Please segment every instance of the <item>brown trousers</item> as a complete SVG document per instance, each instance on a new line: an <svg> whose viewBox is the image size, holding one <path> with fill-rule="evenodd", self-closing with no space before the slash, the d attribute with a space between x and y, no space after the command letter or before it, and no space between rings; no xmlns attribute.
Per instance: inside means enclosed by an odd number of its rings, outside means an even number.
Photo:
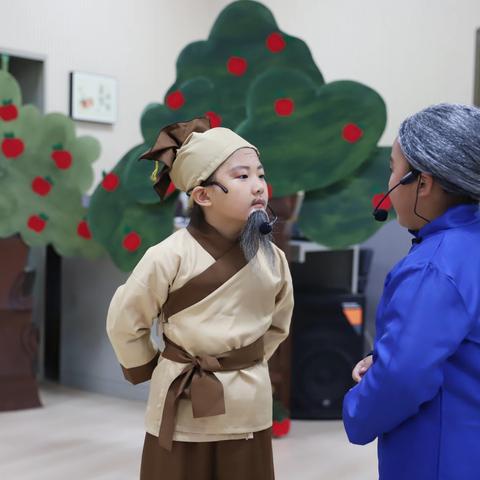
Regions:
<svg viewBox="0 0 480 480"><path fill-rule="evenodd" d="M140 480L274 480L271 427L269 429L254 433L254 438L249 440L233 440L213 442L173 442L172 451L170 452L160 447L157 437L147 433L145 439L142 457Z"/></svg>

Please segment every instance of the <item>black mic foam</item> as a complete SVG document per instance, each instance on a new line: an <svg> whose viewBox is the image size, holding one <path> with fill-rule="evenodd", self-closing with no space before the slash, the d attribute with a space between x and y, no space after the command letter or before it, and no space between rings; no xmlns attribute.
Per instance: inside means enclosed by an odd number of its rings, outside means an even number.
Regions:
<svg viewBox="0 0 480 480"><path fill-rule="evenodd" d="M379 209L375 211L374 210L373 215L376 221L382 222L386 221L388 217L388 211L383 209Z"/></svg>
<svg viewBox="0 0 480 480"><path fill-rule="evenodd" d="M273 229L272 224L271 226L270 222L264 222L259 226L259 230L262 235L266 235L271 233Z"/></svg>
<svg viewBox="0 0 480 480"><path fill-rule="evenodd" d="M269 204L268 206L267 204L267 209L272 213L273 217L273 219L269 222L263 222L259 227L259 231L262 235L266 235L270 234L273 230L273 226L276 222L278 218L274 211Z"/></svg>
<svg viewBox="0 0 480 480"><path fill-rule="evenodd" d="M418 178L421 172L415 169L413 169L401 178L401 179L395 186L388 190L388 191L377 204L373 212L372 213L375 219L380 222L384 222L388 217L388 211L384 209L380 209L380 207L384 202L390 194L390 193L401 185L406 185L412 183L417 178Z"/></svg>

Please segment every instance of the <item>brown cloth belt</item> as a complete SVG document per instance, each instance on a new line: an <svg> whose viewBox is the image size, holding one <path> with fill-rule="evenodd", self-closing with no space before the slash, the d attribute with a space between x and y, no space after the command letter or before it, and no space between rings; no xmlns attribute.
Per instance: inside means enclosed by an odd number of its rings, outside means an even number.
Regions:
<svg viewBox="0 0 480 480"><path fill-rule="evenodd" d="M187 364L180 374L175 379L170 386L166 396L159 434L159 443L161 447L171 451L178 402L181 397L191 399L194 418L214 416L225 414L225 406L223 386L213 372L220 371L234 371L251 367L264 359L264 347L263 336L253 343L247 346L225 352L216 356L205 355L193 357L181 347L172 342L164 334L165 347L161 357L180 363Z"/></svg>

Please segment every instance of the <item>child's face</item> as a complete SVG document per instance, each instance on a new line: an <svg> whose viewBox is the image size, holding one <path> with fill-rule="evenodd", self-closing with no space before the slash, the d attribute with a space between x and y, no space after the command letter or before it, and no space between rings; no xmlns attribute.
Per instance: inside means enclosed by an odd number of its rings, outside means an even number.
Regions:
<svg viewBox="0 0 480 480"><path fill-rule="evenodd" d="M409 229L417 230L423 225L421 221L414 213L417 188L417 181L406 185L402 185L396 188L390 195L391 201L396 213L399 224ZM411 168L400 147L398 140L395 140L392 149L390 164L391 173L388 186L389 189L397 185L404 175L406 175L411 169Z"/></svg>
<svg viewBox="0 0 480 480"><path fill-rule="evenodd" d="M228 189L227 195L217 186L208 187L208 192L211 202L210 211L218 218L222 218L226 221L234 222L240 225L244 224L252 212L257 209L265 209L268 201L267 186L263 167L255 151L250 148L242 148L237 151L225 162L219 167L215 174L214 179Z"/></svg>

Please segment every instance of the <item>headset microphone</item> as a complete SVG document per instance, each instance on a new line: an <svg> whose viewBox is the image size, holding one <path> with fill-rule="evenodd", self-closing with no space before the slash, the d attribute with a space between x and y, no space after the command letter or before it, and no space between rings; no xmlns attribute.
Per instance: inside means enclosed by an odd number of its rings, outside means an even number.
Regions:
<svg viewBox="0 0 480 480"><path fill-rule="evenodd" d="M274 211L270 206L271 205L267 205L267 207L270 211L271 212L273 217L271 221L267 222L263 222L259 227L259 230L262 235L266 235L270 234L273 230L273 226L277 220L278 218Z"/></svg>
<svg viewBox="0 0 480 480"><path fill-rule="evenodd" d="M373 212L372 213L376 221L384 222L388 217L388 210L380 209L380 207L393 190L402 185L406 185L411 183L415 181L418 177L420 175L420 171L416 170L412 170L406 174L398 183L387 192L377 204Z"/></svg>

